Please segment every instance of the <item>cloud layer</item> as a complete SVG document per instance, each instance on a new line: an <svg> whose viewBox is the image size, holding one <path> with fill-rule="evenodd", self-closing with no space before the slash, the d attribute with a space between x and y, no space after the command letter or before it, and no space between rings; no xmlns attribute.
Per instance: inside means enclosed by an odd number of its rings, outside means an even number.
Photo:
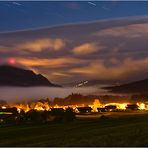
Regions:
<svg viewBox="0 0 148 148"><path fill-rule="evenodd" d="M16 64L21 67L23 66L45 75L52 81L59 83L64 83L72 81L77 81L89 79L111 80L124 81L128 81L132 80L141 79L147 77L148 71L146 68L148 65L148 20L144 18L128 19L122 19L111 21L98 22L85 24L75 25L70 25L43 29L18 32L2 34L0 34L0 63L2 64L6 63L8 58L13 58L16 60Z"/></svg>
<svg viewBox="0 0 148 148"><path fill-rule="evenodd" d="M93 53L97 51L97 46L95 44L91 43L85 43L83 44L78 46L73 49L73 53L77 55L82 55L89 54Z"/></svg>
<svg viewBox="0 0 148 148"><path fill-rule="evenodd" d="M61 39L57 39L59 38L55 39L43 38L44 39L40 39L32 41L25 42L17 45L16 48L19 49L28 50L34 52L40 52L46 49L49 50L58 51L65 47L65 42Z"/></svg>

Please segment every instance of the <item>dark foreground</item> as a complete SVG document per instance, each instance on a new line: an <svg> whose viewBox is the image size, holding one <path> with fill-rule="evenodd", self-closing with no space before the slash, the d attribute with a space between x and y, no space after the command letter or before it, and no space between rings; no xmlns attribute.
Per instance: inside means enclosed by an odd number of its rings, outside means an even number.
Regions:
<svg viewBox="0 0 148 148"><path fill-rule="evenodd" d="M111 113L105 116L109 117L106 119L100 119L98 114L94 115L78 116L76 120L70 123L43 124L11 125L2 125L0 128L0 146L148 146L148 113L145 112L141 113Z"/></svg>

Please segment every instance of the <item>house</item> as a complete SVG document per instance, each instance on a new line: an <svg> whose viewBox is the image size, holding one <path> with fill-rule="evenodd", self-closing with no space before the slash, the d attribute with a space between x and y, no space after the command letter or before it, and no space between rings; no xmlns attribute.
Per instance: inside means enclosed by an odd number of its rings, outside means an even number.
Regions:
<svg viewBox="0 0 148 148"><path fill-rule="evenodd" d="M115 111L116 111L117 107L114 105L107 105L106 107L105 105L105 110L108 111L112 112Z"/></svg>
<svg viewBox="0 0 148 148"><path fill-rule="evenodd" d="M92 109L91 107L77 107L77 109L79 112L80 113L89 113L93 110Z"/></svg>
<svg viewBox="0 0 148 148"><path fill-rule="evenodd" d="M126 110L138 110L138 105L136 104L128 104L126 108Z"/></svg>
<svg viewBox="0 0 148 148"><path fill-rule="evenodd" d="M104 108L97 108L98 112L106 112L106 109Z"/></svg>
<svg viewBox="0 0 148 148"><path fill-rule="evenodd" d="M19 115L16 108L0 108L0 123L13 123L11 122L16 123L18 121L19 117Z"/></svg>

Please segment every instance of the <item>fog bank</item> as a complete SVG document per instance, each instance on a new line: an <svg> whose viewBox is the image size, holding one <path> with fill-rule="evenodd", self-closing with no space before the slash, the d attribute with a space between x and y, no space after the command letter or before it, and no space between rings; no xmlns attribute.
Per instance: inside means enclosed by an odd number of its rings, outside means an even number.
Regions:
<svg viewBox="0 0 148 148"><path fill-rule="evenodd" d="M48 98L52 100L56 97L61 97L63 98L71 94L72 93L80 93L84 95L93 94L106 94L106 91L101 89L101 88L96 87L78 88L64 88L46 87L12 87L0 87L0 100L4 100L8 102L15 102L28 101L34 99L44 99Z"/></svg>

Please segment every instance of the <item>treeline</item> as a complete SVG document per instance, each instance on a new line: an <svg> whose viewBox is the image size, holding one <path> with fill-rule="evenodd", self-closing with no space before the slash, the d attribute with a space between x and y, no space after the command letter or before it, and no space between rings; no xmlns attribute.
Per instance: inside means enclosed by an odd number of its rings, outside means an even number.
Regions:
<svg viewBox="0 0 148 148"><path fill-rule="evenodd" d="M43 103L47 102L50 106L59 105L78 105L85 104L83 105L93 104L94 100L97 99L102 103L117 102L117 103L130 102L134 103L139 102L147 102L148 100L148 93L146 94L135 94L128 97L123 95L122 96L116 95L97 95L99 96L95 95L84 95L76 93L72 93L72 94L64 98L59 98L57 97L53 99L53 101L52 102L49 98L37 100L31 100L28 102L26 103L31 104L32 102L36 102L38 101ZM7 102L3 100L0 100L0 106L8 104L7 103Z"/></svg>
<svg viewBox="0 0 148 148"><path fill-rule="evenodd" d="M94 100L97 99L102 103L115 102L124 102L130 99L124 96L107 95L99 95L101 96L93 95L88 95L76 94L78 93L74 94L72 92L72 94L64 98L55 98L52 103L54 105L58 104L59 105L74 105L85 104L83 105L93 104Z"/></svg>
<svg viewBox="0 0 148 148"><path fill-rule="evenodd" d="M75 95L73 92L72 94L64 98L54 98L53 102L50 103L53 105L57 105L55 104L62 105L74 105L85 104L83 105L93 104L94 100L97 99L102 103L116 102L119 103L129 102L133 103L140 102L147 102L148 100L148 94L134 94L130 96L118 95L84 95L75 93Z"/></svg>
<svg viewBox="0 0 148 148"><path fill-rule="evenodd" d="M59 98L57 97L53 99L53 100L52 102L49 98L36 100L31 100L26 103L31 104L32 102L36 102L38 101L44 103L44 102L48 102L48 104L52 106L57 105L78 105L85 104L83 105L93 104L94 100L97 99L102 103L115 102L122 102L129 101L129 98L128 98L124 96L108 95L99 95L101 96L93 95L84 95L76 93L72 93L72 94L64 98ZM0 105L8 104L7 103L7 102L2 100L0 101Z"/></svg>
<svg viewBox="0 0 148 148"><path fill-rule="evenodd" d="M132 95L130 101L133 102L148 102L148 93L144 93L146 94L136 94Z"/></svg>

